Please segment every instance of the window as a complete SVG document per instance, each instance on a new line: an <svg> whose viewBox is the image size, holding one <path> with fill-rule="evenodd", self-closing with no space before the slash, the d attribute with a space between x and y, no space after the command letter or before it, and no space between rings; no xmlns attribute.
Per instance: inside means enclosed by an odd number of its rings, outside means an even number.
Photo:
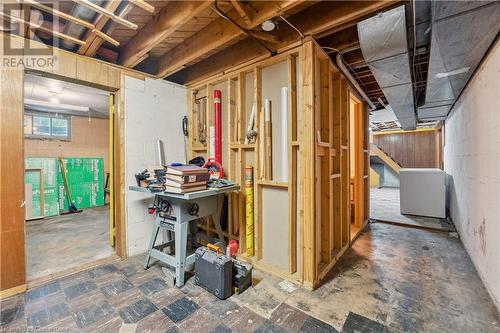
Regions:
<svg viewBox="0 0 500 333"><path fill-rule="evenodd" d="M26 112L24 116L24 133L26 137L66 140L71 139L71 116L52 114L53 113Z"/></svg>

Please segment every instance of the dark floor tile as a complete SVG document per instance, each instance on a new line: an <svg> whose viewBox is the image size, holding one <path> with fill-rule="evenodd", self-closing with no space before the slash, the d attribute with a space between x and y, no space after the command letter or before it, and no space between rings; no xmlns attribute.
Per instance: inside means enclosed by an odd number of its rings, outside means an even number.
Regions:
<svg viewBox="0 0 500 333"><path fill-rule="evenodd" d="M120 269L121 273L127 277L130 277L138 273L139 271L136 267L132 265L128 265Z"/></svg>
<svg viewBox="0 0 500 333"><path fill-rule="evenodd" d="M178 300L162 309L162 310L173 322L177 323L185 319L200 307L195 303L185 297Z"/></svg>
<svg viewBox="0 0 500 333"><path fill-rule="evenodd" d="M338 332L335 328L328 324L324 322L313 317L308 317L299 331L301 333L338 333ZM366 333L363 331L358 331L360 332L355 332L357 333L361 332Z"/></svg>
<svg viewBox="0 0 500 333"><path fill-rule="evenodd" d="M70 314L69 310L69 306L65 303L61 303L47 308L37 312L27 317L27 323L28 327L43 327L66 316Z"/></svg>
<svg viewBox="0 0 500 333"><path fill-rule="evenodd" d="M65 294L68 299L72 299L78 297L96 289L97 289L97 286L94 282L90 281L83 281L68 287L63 290Z"/></svg>
<svg viewBox="0 0 500 333"><path fill-rule="evenodd" d="M287 333L287 331L281 327L272 322L273 321L266 320L263 324L254 331L254 333Z"/></svg>
<svg viewBox="0 0 500 333"><path fill-rule="evenodd" d="M0 325L6 325L14 321L23 317L24 315L24 307L22 303L12 308L5 309L1 309L0 314Z"/></svg>
<svg viewBox="0 0 500 333"><path fill-rule="evenodd" d="M29 301L41 298L50 294L52 294L60 290L60 285L58 281L57 281L29 290L26 294L26 300Z"/></svg>
<svg viewBox="0 0 500 333"><path fill-rule="evenodd" d="M74 317L77 325L79 328L83 328L113 313L113 309L110 304L102 300L101 302L86 308L79 310L74 313Z"/></svg>
<svg viewBox="0 0 500 333"><path fill-rule="evenodd" d="M349 333L365 332L368 333L382 333L385 329L384 325L381 324L363 316L349 311L349 314L343 326L342 332Z"/></svg>
<svg viewBox="0 0 500 333"><path fill-rule="evenodd" d="M89 275L93 278L99 277L103 275L111 273L116 272L118 271L117 267L112 264L110 264L106 265L100 266L91 270L89 270Z"/></svg>
<svg viewBox="0 0 500 333"><path fill-rule="evenodd" d="M128 290L134 286L128 281L124 279L125 280L116 281L102 287L100 289L105 296L108 297L114 296L118 294Z"/></svg>
<svg viewBox="0 0 500 333"><path fill-rule="evenodd" d="M282 327L289 332L298 332L303 325L306 320L309 316L305 313L299 310L284 303L282 303L271 315L270 320L278 325Z"/></svg>
<svg viewBox="0 0 500 333"><path fill-rule="evenodd" d="M220 324L211 331L210 333L232 333L232 330L222 323L223 324Z"/></svg>
<svg viewBox="0 0 500 333"><path fill-rule="evenodd" d="M139 333L140 332L164 332L176 325L161 311L157 311L152 314L148 316L137 322L137 326L135 332Z"/></svg>
<svg viewBox="0 0 500 333"><path fill-rule="evenodd" d="M158 310L158 308L150 301L146 299L142 299L135 303L120 310L119 313L125 323L135 323Z"/></svg>
<svg viewBox="0 0 500 333"><path fill-rule="evenodd" d="M215 316L220 319L223 319L236 310L240 308L237 304L230 300L224 300L216 299L213 301L208 303L204 306L209 312Z"/></svg>
<svg viewBox="0 0 500 333"><path fill-rule="evenodd" d="M166 288L167 286L164 280L163 280L159 278L155 278L142 284L138 286L138 289L142 291L146 296L149 296Z"/></svg>

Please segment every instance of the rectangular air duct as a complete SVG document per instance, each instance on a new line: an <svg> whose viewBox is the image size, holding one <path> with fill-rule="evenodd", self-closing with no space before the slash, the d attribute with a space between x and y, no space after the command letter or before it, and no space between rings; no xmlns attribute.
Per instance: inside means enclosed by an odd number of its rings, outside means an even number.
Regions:
<svg viewBox="0 0 500 333"><path fill-rule="evenodd" d="M364 58L400 123L403 129L408 130L416 129L416 122L412 83L407 41L405 14L405 7L401 6L360 22L357 26L361 50Z"/></svg>

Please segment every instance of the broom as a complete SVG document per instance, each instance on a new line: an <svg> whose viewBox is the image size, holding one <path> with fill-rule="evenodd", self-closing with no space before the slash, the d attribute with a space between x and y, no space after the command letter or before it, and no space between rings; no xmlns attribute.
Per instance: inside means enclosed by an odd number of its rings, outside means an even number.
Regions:
<svg viewBox="0 0 500 333"><path fill-rule="evenodd" d="M62 157L58 158L61 169L66 195L68 201L69 211L61 213L61 215L64 215L78 213L82 212L82 210L77 209L76 205L72 202L70 193L68 180L67 177L67 173L65 165Z"/></svg>

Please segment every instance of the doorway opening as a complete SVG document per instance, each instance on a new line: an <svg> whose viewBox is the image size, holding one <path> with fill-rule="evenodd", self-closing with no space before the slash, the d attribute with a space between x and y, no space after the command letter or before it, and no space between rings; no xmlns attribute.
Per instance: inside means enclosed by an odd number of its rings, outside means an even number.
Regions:
<svg viewBox="0 0 500 333"><path fill-rule="evenodd" d="M349 130L350 142L349 148L350 164L350 204L351 202L350 240L354 239L362 228L364 223L365 211L364 207L365 203L364 186L364 167L365 163L364 158L364 130L363 121L362 104L360 100L351 94L350 96L349 119L350 126Z"/></svg>
<svg viewBox="0 0 500 333"><path fill-rule="evenodd" d="M26 276L29 283L67 274L98 262L115 258L113 222L112 197L112 150L113 134L110 108L113 107L113 95L104 90L27 73L24 82L24 144L25 222Z"/></svg>

